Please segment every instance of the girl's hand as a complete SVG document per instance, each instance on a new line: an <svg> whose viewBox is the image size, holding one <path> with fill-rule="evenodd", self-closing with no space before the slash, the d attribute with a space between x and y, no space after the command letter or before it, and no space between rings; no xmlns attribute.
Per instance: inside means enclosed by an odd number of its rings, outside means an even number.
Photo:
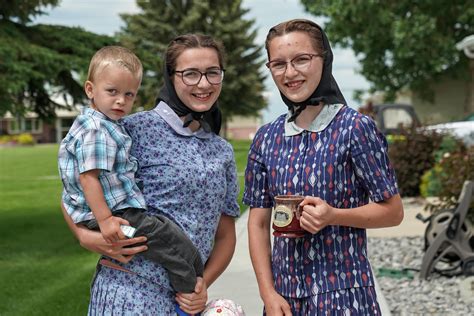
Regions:
<svg viewBox="0 0 474 316"><path fill-rule="evenodd" d="M111 243L107 243L100 232L90 230L80 225L75 224L67 213L63 204L61 202L61 209L65 220L69 228L79 241L81 246L87 250L101 254L117 260L123 263L128 263L133 257L136 254L147 250L147 246L142 244L146 242L146 237L137 237L129 239L124 239L112 244Z"/></svg>
<svg viewBox="0 0 474 316"><path fill-rule="evenodd" d="M86 228L78 227L77 236L82 247L90 251L98 253L117 260L123 263L127 263L132 259L135 254L145 251L149 248L145 245L142 244L146 242L146 237L142 236L129 239L120 240L114 243L107 243L100 232L92 231Z"/></svg>
<svg viewBox="0 0 474 316"><path fill-rule="evenodd" d="M177 293L176 298L175 298L180 307L183 311L192 315L203 311L207 302L208 296L207 291L207 287L206 283L202 277L198 277L194 293Z"/></svg>
<svg viewBox="0 0 474 316"><path fill-rule="evenodd" d="M265 313L269 316L290 316L292 315L290 306L286 300L274 290L272 290L271 293L264 296Z"/></svg>
<svg viewBox="0 0 474 316"><path fill-rule="evenodd" d="M325 227L332 224L335 218L335 214L334 209L323 200L318 197L306 196L304 200L300 204L303 210L300 219L300 224L302 228L309 232L313 234L317 233Z"/></svg>

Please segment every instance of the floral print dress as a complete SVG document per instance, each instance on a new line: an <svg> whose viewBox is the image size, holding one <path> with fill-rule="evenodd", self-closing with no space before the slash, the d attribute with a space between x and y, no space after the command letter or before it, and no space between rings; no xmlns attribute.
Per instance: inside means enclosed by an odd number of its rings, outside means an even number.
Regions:
<svg viewBox="0 0 474 316"><path fill-rule="evenodd" d="M221 215L236 217L240 214L237 202L238 188L235 162L232 147L227 141L212 133L206 133L201 129L195 132L183 127L180 119L165 103L161 102L153 110L137 113L126 118L124 124L132 139L131 154L138 159L139 165L136 177L145 197L149 214L160 213L166 215L181 227L198 249L205 263L212 250L215 234ZM174 311L174 293L171 287L165 270L161 266L136 255L130 263L121 265L134 273L128 273L105 267L99 266L91 290L91 299L89 307L89 315L115 314L120 315L172 315Z"/></svg>

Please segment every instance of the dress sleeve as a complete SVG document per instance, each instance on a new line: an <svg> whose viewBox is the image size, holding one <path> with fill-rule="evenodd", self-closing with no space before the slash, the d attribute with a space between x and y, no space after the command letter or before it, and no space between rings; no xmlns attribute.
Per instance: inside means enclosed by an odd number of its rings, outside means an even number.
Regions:
<svg viewBox="0 0 474 316"><path fill-rule="evenodd" d="M352 161L357 179L369 194L372 201L379 202L387 199L398 193L398 189L396 181L395 173L390 163L388 155L388 145L385 136L377 129L374 121L368 117L363 115L358 115L355 119L352 128L351 145Z"/></svg>
<svg viewBox="0 0 474 316"><path fill-rule="evenodd" d="M78 163L79 172L83 173L90 170L99 169L108 171L112 171L115 159L115 155L117 148L116 143L109 137L108 137L104 131L97 129L89 129L84 131L75 143L75 153Z"/></svg>
<svg viewBox="0 0 474 316"><path fill-rule="evenodd" d="M263 127L257 133L251 145L248 155L247 166L245 172L245 187L243 197L243 203L251 207L265 208L269 208L273 207L273 200L269 194L268 183L268 177L266 165L265 165L262 153L262 146L265 141Z"/></svg>
<svg viewBox="0 0 474 316"><path fill-rule="evenodd" d="M237 173L235 159L234 155L232 150L231 154L232 158L226 169L226 192L224 208L222 211L223 214L234 217L240 217L240 208L237 202L238 195L239 191L239 187L237 177Z"/></svg>

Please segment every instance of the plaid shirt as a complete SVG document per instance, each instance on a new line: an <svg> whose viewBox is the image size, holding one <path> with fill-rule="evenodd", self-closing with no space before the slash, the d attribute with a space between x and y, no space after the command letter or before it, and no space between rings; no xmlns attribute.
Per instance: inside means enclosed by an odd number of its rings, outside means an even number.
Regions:
<svg viewBox="0 0 474 316"><path fill-rule="evenodd" d="M99 178L107 205L112 212L118 210L130 207L146 209L146 204L143 196L135 182L135 173L138 166L136 158L130 155L131 139L119 122L112 121L103 114L87 107L76 119L60 146L58 162L60 175L63 183L62 199L68 213L75 223L95 218L86 202L79 180L79 174L96 169L101 169Z"/></svg>

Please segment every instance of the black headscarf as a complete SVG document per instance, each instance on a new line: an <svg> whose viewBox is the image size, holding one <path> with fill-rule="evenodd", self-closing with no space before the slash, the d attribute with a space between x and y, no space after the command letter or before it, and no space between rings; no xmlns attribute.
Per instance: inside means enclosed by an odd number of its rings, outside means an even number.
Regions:
<svg viewBox="0 0 474 316"><path fill-rule="evenodd" d="M323 40L323 48L325 53L322 74L320 83L312 94L307 100L300 102L294 102L290 100L280 91L281 97L291 112L292 114L288 121L289 122L294 121L299 114L308 106L317 106L321 102L324 104L334 104L338 103L347 104L332 74L332 69L333 55L327 36L321 27L313 22L309 21L307 22L318 28L321 32Z"/></svg>
<svg viewBox="0 0 474 316"><path fill-rule="evenodd" d="M187 107L179 98L176 93L175 88L170 78L166 65L166 60L163 73L164 84L159 93L156 103L163 100L179 117L186 116L182 127L188 127L191 123L194 120L198 121L205 132L213 132L218 135L221 129L222 115L217 105L217 101L213 104L210 110L203 112L196 112Z"/></svg>

